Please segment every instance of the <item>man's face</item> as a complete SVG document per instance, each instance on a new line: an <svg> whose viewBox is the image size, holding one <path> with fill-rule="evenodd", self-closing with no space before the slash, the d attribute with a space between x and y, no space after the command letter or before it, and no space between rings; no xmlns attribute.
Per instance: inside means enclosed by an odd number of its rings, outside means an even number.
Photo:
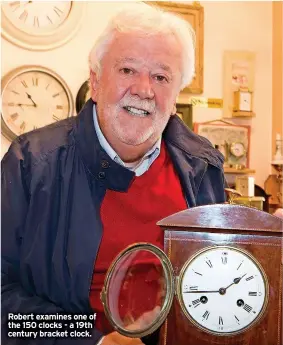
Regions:
<svg viewBox="0 0 283 345"><path fill-rule="evenodd" d="M103 133L110 144L119 154L123 148L132 148L138 146L146 150L153 146L160 136L164 129L174 108L175 101L180 89L181 79L182 54L180 45L173 35L156 35L148 37L134 33L117 33L104 56L101 63L101 74L99 78L92 72L91 77L92 98L97 104L97 109L99 124Z"/></svg>

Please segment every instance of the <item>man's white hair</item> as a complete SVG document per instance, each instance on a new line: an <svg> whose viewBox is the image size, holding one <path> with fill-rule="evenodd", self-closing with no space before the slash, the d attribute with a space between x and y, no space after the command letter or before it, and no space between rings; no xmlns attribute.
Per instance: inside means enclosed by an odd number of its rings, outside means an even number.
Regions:
<svg viewBox="0 0 283 345"><path fill-rule="evenodd" d="M163 11L159 8L141 2L137 3L133 3L120 11L112 18L107 26L94 45L89 55L89 67L97 76L99 78L101 70L101 61L108 47L114 38L116 32L135 32L147 35L166 34L164 35L173 34L182 47L183 56L182 77L180 89L182 89L191 83L194 76L195 68L195 34L190 24L183 19L171 13Z"/></svg>

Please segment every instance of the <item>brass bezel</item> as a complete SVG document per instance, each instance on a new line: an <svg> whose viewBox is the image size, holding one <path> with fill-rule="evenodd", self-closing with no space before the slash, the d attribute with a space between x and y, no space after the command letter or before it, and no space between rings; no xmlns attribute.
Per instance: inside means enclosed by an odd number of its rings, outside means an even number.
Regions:
<svg viewBox="0 0 283 345"><path fill-rule="evenodd" d="M68 114L65 118L73 116L74 107L74 103L71 91L67 84L62 77L50 69L42 66L36 65L26 65L19 67L12 70L2 78L1 83L1 88L2 90L1 94L2 96L6 89L9 85L11 81L19 76L24 73L31 72L39 72L47 74L58 81L62 86L62 87L66 93L69 105L69 110ZM7 124L3 116L3 106L2 104L1 118L2 134L10 141L14 140L18 135L12 131Z"/></svg>
<svg viewBox="0 0 283 345"><path fill-rule="evenodd" d="M145 243L136 243L131 245L121 252L113 261L107 272L100 298L102 302L106 316L113 327L121 334L125 336L135 338L139 338L143 337L152 333L160 327L165 320L170 309L172 304L175 291L174 283L173 268L171 263L169 259L163 251L159 248L151 244ZM107 301L107 292L109 287L109 283L113 272L116 266L123 257L128 254L137 250L146 250L156 255L160 260L162 264L164 270L166 283L166 289L167 289L164 303L162 307L159 315L154 323L147 328L142 331L130 331L117 325L113 319L110 313L109 308Z"/></svg>
<svg viewBox="0 0 283 345"><path fill-rule="evenodd" d="M229 147L229 151L232 155L238 159L246 155L247 151L247 150L245 146L242 142L232 142ZM244 150L242 155L238 156L235 155L231 150L232 150L232 146L238 144L242 145Z"/></svg>
<svg viewBox="0 0 283 345"><path fill-rule="evenodd" d="M214 246L206 247L202 249L197 252L186 261L181 270L180 273L177 286L176 285L177 291L177 296L182 310L185 315L195 326L209 334L220 336L233 336L244 332L254 326L262 317L266 309L268 303L269 297L269 285L267 277L265 272L263 268L256 258L255 258L247 251L240 248L236 248L231 246L224 246ZM193 260L201 254L207 251L215 250L217 249L228 249L240 252L244 255L251 259L258 268L262 276L264 282L265 290L265 296L264 303L260 312L254 320L247 326L238 331L232 332L218 332L212 331L206 328L201 325L196 321L194 319L189 313L186 308L183 300L181 288L182 284L182 280L185 273L188 267Z"/></svg>

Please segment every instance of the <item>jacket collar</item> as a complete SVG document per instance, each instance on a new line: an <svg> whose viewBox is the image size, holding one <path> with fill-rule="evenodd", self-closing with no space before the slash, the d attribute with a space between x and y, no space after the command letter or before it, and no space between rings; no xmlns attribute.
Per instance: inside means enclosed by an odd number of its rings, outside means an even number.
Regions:
<svg viewBox="0 0 283 345"><path fill-rule="evenodd" d="M136 174L112 160L100 144L95 129L93 119L93 101L89 99L77 117L75 132L75 139L83 158L84 163L91 176L107 188L119 191L126 191Z"/></svg>
<svg viewBox="0 0 283 345"><path fill-rule="evenodd" d="M107 188L119 191L127 191L136 174L112 160L109 156L103 149L100 144L94 127L93 118L93 101L89 99L77 117L76 122L75 135L75 139L82 155L84 164L93 178L97 180ZM182 151L189 156L198 158L222 170L223 158L222 154L212 147L212 145L204 138L197 135L187 128L178 116L172 116L167 125L163 135L166 145L171 145Z"/></svg>
<svg viewBox="0 0 283 345"><path fill-rule="evenodd" d="M166 128L163 135L166 142L178 148L183 151L190 156L193 157L199 158L216 167L222 169L223 167L224 157L220 151L214 148L210 142L205 138L198 135L188 128L178 116L174 115L170 119Z"/></svg>

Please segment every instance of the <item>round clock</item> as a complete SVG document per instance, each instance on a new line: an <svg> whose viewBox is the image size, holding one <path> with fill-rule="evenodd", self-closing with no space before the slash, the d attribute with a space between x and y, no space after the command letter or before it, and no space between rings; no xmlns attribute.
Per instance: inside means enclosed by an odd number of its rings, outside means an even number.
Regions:
<svg viewBox="0 0 283 345"><path fill-rule="evenodd" d="M73 115L73 101L71 93L67 85L61 77L49 69L39 66L23 66L12 71L2 79L2 111L1 118L3 135L12 141L16 136L66 118Z"/></svg>
<svg viewBox="0 0 283 345"><path fill-rule="evenodd" d="M246 153L246 150L244 144L240 142L235 142L230 145L230 153L237 158L243 157Z"/></svg>
<svg viewBox="0 0 283 345"><path fill-rule="evenodd" d="M80 112L86 102L90 97L89 82L89 80L86 80L81 86L77 94L76 99L76 110L77 114Z"/></svg>
<svg viewBox="0 0 283 345"><path fill-rule="evenodd" d="M267 304L268 296L268 285L266 275L258 262L249 254L242 250L230 247L212 247L199 252L185 264L179 277L180 282L178 294L180 299L182 309L186 316L198 327L208 332L219 335L229 335L242 332L253 325L262 315Z"/></svg>
<svg viewBox="0 0 283 345"><path fill-rule="evenodd" d="M19 46L32 50L43 50L52 49L65 43L78 31L83 15L85 6L84 2L70 1L43 1L10 1L8 2L2 2L1 8L2 16L2 35L11 42Z"/></svg>
<svg viewBox="0 0 283 345"><path fill-rule="evenodd" d="M124 335L132 337L143 337L153 333L165 320L171 308L174 294L176 294L182 310L188 321L193 323L198 328L213 335L222 336L231 336L245 331L254 325L262 316L267 305L269 293L269 287L266 275L262 267L253 256L244 250L227 246L207 247L195 254L185 262L178 277L174 277L172 266L169 259L163 251L153 245L140 243L126 248L113 262L107 274L101 296L101 300L104 306L105 313L113 327ZM147 280L152 289L146 285Z"/></svg>

